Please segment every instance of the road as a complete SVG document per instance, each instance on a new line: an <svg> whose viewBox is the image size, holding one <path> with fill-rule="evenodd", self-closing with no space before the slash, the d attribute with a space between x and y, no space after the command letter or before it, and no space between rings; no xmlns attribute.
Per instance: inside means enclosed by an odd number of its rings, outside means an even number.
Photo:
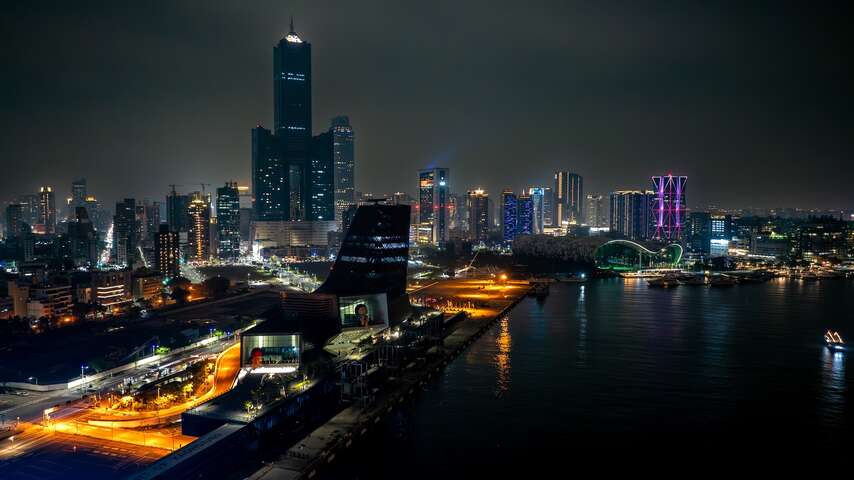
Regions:
<svg viewBox="0 0 854 480"><path fill-rule="evenodd" d="M69 453L77 454L77 445L84 445L98 455L103 454L110 456L112 450L119 451L123 457L129 457L133 465L144 465L194 441L195 437L180 435L180 427L149 429L121 428L131 426L127 416L114 416L115 421L96 425L90 424L93 417L105 418L76 403L53 412L47 425L35 423L21 423L22 432L0 443L0 478L43 478L36 473L29 477L29 462L20 463L19 459L28 458L36 465L42 464L47 468L57 462L62 462ZM230 390L240 369L239 343L235 343L220 354L216 361L212 385L209 391L195 400L154 412L141 412L139 416L153 419L177 417L183 411ZM110 461L108 471L125 468L128 464ZM18 465L20 471L8 465Z"/></svg>

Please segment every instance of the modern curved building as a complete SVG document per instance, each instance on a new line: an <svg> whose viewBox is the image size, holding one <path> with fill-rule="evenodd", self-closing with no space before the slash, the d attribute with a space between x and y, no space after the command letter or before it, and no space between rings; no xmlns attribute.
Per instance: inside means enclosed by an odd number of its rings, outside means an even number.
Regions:
<svg viewBox="0 0 854 480"><path fill-rule="evenodd" d="M678 244L671 244L657 251L651 250L645 246L629 240L612 240L598 247L594 252L595 264L599 269L623 271L656 268L675 268L681 259L684 249Z"/></svg>

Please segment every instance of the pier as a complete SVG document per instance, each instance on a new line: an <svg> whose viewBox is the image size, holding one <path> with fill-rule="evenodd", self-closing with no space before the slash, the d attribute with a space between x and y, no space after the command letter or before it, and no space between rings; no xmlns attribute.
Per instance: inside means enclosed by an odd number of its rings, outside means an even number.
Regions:
<svg viewBox="0 0 854 480"><path fill-rule="evenodd" d="M355 445L400 405L416 396L426 384L442 373L444 368L492 326L498 320L506 316L526 295L531 287L527 282L509 281L505 279L463 279L438 282L412 293L414 303L421 303L441 309L446 313L441 343L427 350L426 355L408 363L398 371L390 373L386 381L374 388L368 404L352 404L292 446L280 459L260 469L248 478L255 480L284 480L313 478L334 462L339 454Z"/></svg>

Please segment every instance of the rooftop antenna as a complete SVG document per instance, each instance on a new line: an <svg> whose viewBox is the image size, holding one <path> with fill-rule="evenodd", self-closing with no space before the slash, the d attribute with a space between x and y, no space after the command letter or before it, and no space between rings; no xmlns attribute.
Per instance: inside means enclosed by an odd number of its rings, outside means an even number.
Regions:
<svg viewBox="0 0 854 480"><path fill-rule="evenodd" d="M293 16L291 16L290 19L290 31L289 33L293 34L295 33L294 29Z"/></svg>

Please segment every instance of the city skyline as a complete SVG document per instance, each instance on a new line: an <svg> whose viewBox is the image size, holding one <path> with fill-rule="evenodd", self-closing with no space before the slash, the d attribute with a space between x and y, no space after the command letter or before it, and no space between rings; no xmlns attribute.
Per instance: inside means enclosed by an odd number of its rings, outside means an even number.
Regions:
<svg viewBox="0 0 854 480"><path fill-rule="evenodd" d="M844 110L849 72L826 47L837 27L829 13L815 10L799 21L784 15L780 21L801 33L798 41L817 53L809 58L782 47L769 51L768 38L788 44L774 22L751 10L702 11L686 7L646 17L614 39L613 50L603 51L605 35L626 18L609 19L602 11L555 5L542 9L497 9L495 14L470 7L389 8L386 19L367 17L345 5L327 12L320 6L260 4L256 12L242 12L241 22L226 22L232 8L187 4L161 6L157 12L107 5L82 13L98 24L113 20L120 31L96 33L66 14L64 4L39 13L39 22L26 21L37 13L25 5L15 8L18 20L10 28L21 41L10 62L14 75L4 79L6 90L16 92L4 112L3 168L20 163L33 168L11 170L0 182L7 195L30 193L42 185L53 185L63 200L72 181L86 176L91 191L107 206L126 197L163 198L172 184L221 183L232 178L249 185L251 151L247 125L273 126L270 46L287 34L291 14L297 31L324 53L314 60L313 131L323 131L335 116L347 115L360 135L356 146L358 191L416 193L412 172L437 165L455 171L451 190L457 194L479 185L494 193L528 184L546 184L553 170L577 172L586 179L585 193L644 188L647 177L669 171L692 178L691 205L849 209L854 201L845 185L851 147ZM72 38L73 47L48 70L38 62L42 50L60 38ZM504 66L505 59L472 54L485 43L529 58ZM405 24L412 43L378 42L381 36L393 34ZM187 32L162 17L198 17ZM68 129L44 129L44 112L50 111ZM708 21L698 32L686 33L680 26L701 16ZM67 80L45 92L44 84L59 70ZM538 93L517 93L520 84L538 84ZM509 66L517 73L497 79L491 73ZM414 23L415 13L446 21ZM575 23L607 26L601 34ZM437 31L441 40L419 48L420 41L434 38ZM116 35L116 42L99 42L99 35ZM544 60L557 47L560 62ZM792 70L800 73L788 79L774 74ZM770 55L765 62L752 62L763 52ZM236 68L217 69L220 59ZM417 58L403 53L410 47L417 49ZM684 46L668 46L682 35ZM502 132L514 131L512 143Z"/></svg>

